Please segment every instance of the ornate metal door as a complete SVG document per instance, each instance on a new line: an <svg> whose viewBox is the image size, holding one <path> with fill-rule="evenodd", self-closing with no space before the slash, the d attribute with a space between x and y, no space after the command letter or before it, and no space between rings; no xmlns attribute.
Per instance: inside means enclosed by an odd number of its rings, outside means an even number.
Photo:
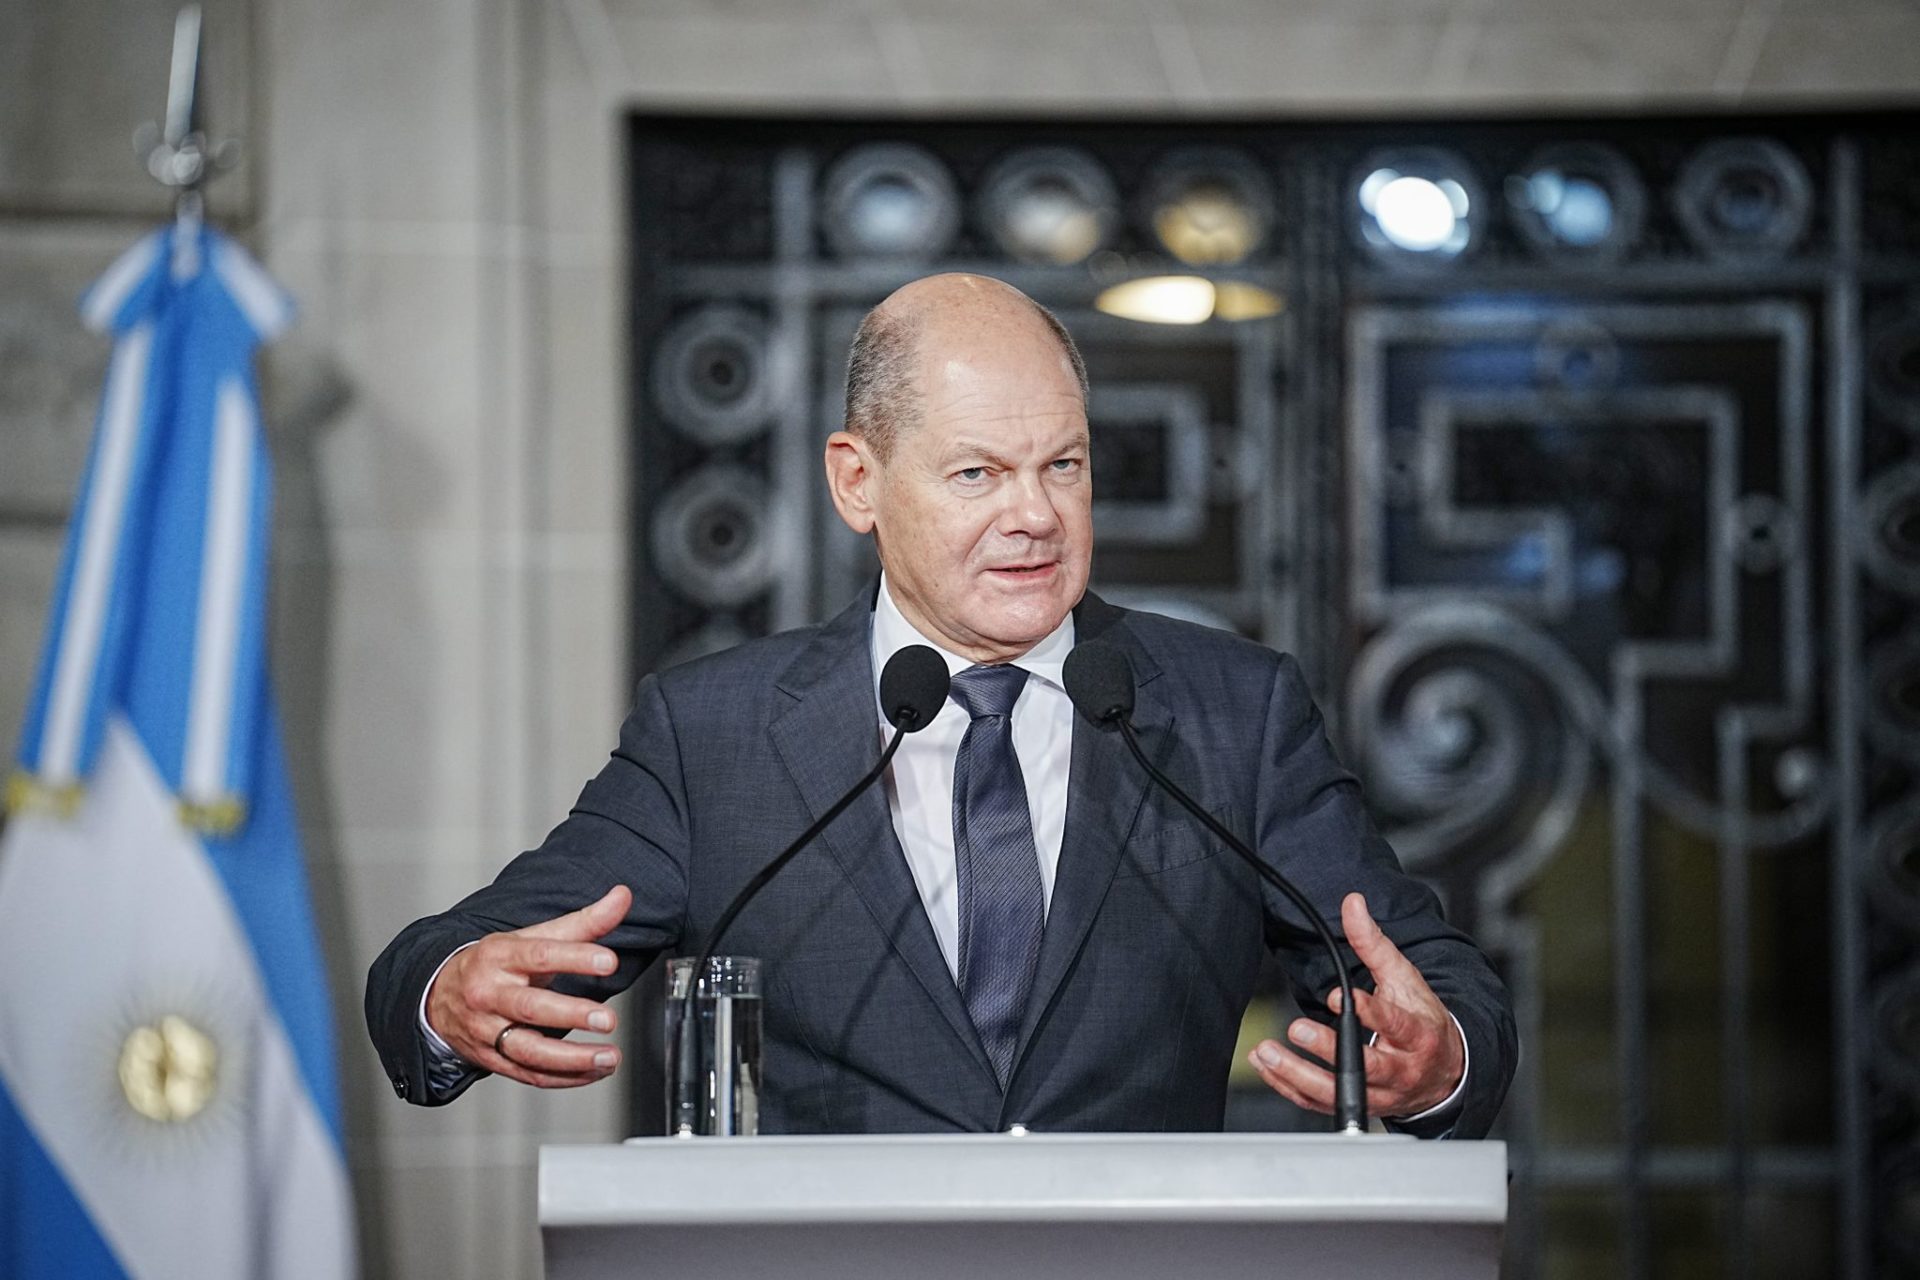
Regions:
<svg viewBox="0 0 1920 1280"><path fill-rule="evenodd" d="M1096 586L1112 598L1229 627L1299 654L1384 830L1499 963L1515 992L1525 1052L1502 1126L1517 1167L1511 1248L1516 1274L1889 1274L1920 1267L1920 1153L1913 1144L1920 1079L1920 625L1920 192L1911 118L1394 126L636 121L633 136L637 667L642 670L823 615L850 598L872 565L823 500L818 450L838 421L845 347L862 311L903 281L942 268L1004 277L1059 312L1085 349L1095 386ZM1116 283L1174 272L1207 283L1209 311L1178 327L1120 318L1094 306ZM1300 1124L1256 1085L1235 1097L1232 1124ZM1284 1014L1279 993L1248 1015L1255 1029Z"/></svg>

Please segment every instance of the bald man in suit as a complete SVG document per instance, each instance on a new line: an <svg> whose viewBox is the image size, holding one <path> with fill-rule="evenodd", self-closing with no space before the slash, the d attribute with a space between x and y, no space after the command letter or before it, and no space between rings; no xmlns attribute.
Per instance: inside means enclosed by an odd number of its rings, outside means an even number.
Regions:
<svg viewBox="0 0 1920 1280"><path fill-rule="evenodd" d="M609 762L549 838L449 912L410 924L374 964L367 992L368 1023L398 1095L442 1104L486 1072L545 1088L588 1085L618 1070L617 1047L561 1039L567 1030L612 1031L615 1014L602 1006L660 952L696 953L739 886L875 762L882 737L876 673L901 646L930 644L954 675L953 699L893 760L885 788L867 792L738 917L725 948L764 963L764 1132L1219 1129L1238 1026L1268 954L1278 955L1308 1015L1260 1046L1251 1061L1270 1086L1304 1108L1330 1112L1336 974L1301 916L1148 782L1117 738L1073 717L1060 670L1073 645L1099 637L1127 653L1136 685L1135 723L1146 750L1304 891L1345 944L1360 1016L1375 1038L1365 1053L1370 1111L1419 1136L1484 1136L1503 1101L1517 1050L1510 1001L1496 974L1373 830L1292 658L1215 630L1111 606L1087 591L1093 536L1085 368L1059 321L1010 286L971 275L941 275L907 285L866 317L849 360L848 426L827 441L826 476L839 515L876 542L883 576L838 617L645 678Z"/></svg>

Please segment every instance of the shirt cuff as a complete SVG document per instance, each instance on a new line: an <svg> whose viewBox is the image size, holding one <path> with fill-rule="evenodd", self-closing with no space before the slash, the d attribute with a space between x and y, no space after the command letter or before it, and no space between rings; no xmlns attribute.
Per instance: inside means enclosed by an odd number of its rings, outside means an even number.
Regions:
<svg viewBox="0 0 1920 1280"><path fill-rule="evenodd" d="M1390 1117L1396 1123L1413 1123L1436 1118L1461 1104L1470 1072L1470 1047L1457 1019L1449 1012L1449 1017L1452 1021L1462 1046L1463 1066L1460 1080L1447 1098L1434 1106L1414 1115Z"/></svg>
<svg viewBox="0 0 1920 1280"><path fill-rule="evenodd" d="M437 967L422 991L417 1014L417 1023L426 1047L428 1085L432 1094L437 1097L452 1091L465 1079L480 1069L463 1058L440 1036L427 1019L426 1007L431 988L448 961L474 943L469 942L451 952Z"/></svg>

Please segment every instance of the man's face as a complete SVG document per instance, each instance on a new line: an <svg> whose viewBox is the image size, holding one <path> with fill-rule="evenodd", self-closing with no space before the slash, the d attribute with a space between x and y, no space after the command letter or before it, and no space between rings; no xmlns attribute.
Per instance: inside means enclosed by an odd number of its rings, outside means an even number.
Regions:
<svg viewBox="0 0 1920 1280"><path fill-rule="evenodd" d="M922 417L899 432L888 460L874 463L869 496L881 560L893 595L906 617L931 638L974 661L1004 661L1023 653L1057 627L1086 591L1092 542L1088 425L1077 382L1055 342L1037 326L1007 325L956 343L927 335L921 350Z"/></svg>

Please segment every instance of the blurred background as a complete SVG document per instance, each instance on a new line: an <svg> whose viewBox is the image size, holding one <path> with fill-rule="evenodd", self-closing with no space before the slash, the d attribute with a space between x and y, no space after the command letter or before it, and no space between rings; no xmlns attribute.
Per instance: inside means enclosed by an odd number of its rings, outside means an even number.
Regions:
<svg viewBox="0 0 1920 1280"><path fill-rule="evenodd" d="M1099 589L1113 599L1214 623L1298 654L1383 829L1499 963L1516 995L1525 1054L1500 1129L1514 1156L1511 1274L1578 1277L1908 1275L1920 1262L1920 114L1920 7L1908 0L1411 0L481 0L205 0L204 121L242 145L207 206L299 300L301 319L264 357L266 413L278 467L272 654L340 1027L350 1158L370 1275L537 1275L532 1169L539 1142L609 1140L659 1123L644 1008L627 1082L559 1096L487 1083L445 1111L395 1101L363 1033L358 1000L369 960L407 920L448 905L545 832L605 754L639 674L835 610L871 569L822 498L817 451L838 420L845 348L861 312L907 278L953 267L1004 277L1059 312L1085 349L1094 382ZM137 0L4 0L0 58L0 738L19 726L108 350L74 315L80 291L171 207L128 141L164 104L175 5ZM1300 1124L1253 1080L1233 1102L1235 1128ZM1249 1013L1249 1036L1285 1017L1278 998Z"/></svg>

